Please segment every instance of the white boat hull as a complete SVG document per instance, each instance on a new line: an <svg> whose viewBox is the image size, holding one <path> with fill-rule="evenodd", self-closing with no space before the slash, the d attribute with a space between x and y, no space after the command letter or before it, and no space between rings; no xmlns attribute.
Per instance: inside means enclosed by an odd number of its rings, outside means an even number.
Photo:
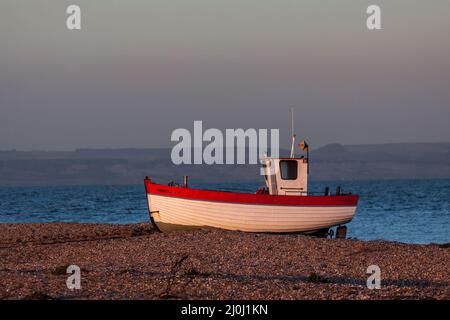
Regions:
<svg viewBox="0 0 450 320"><path fill-rule="evenodd" d="M294 206L250 204L218 202L203 200L197 200L153 194L147 194L148 202L152 218L160 230L164 232L178 229L201 228L218 228L230 230L238 230L248 232L272 232L277 233L300 232L311 232L337 225L344 224L350 221L355 214L356 206Z"/></svg>

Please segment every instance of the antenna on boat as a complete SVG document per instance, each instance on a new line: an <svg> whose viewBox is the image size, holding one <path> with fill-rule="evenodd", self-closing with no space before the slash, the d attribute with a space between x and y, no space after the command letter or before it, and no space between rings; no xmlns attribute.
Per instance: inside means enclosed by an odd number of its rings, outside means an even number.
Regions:
<svg viewBox="0 0 450 320"><path fill-rule="evenodd" d="M291 148L290 157L293 158L294 158L294 150L295 138L296 136L294 132L294 109L291 105L291 139L292 137Z"/></svg>

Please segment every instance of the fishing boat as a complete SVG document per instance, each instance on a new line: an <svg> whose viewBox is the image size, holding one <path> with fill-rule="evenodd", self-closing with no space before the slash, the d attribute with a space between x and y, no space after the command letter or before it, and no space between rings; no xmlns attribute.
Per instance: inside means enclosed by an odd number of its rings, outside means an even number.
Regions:
<svg viewBox="0 0 450 320"><path fill-rule="evenodd" d="M246 193L189 188L186 175L182 184L177 185L171 184L167 185L159 184L146 177L144 181L151 221L159 231L166 232L204 228L216 228L249 232L274 233L315 233L332 237L334 233L332 227L336 227L336 237L345 238L347 230L345 224L351 221L355 213L359 195L345 194L338 187L335 194L330 194L328 187L322 194L313 194L308 191L309 157L309 148L303 140L300 145L303 150L307 149L307 156L294 157L292 145L290 157L281 158L265 157L262 162L265 185L254 193Z"/></svg>

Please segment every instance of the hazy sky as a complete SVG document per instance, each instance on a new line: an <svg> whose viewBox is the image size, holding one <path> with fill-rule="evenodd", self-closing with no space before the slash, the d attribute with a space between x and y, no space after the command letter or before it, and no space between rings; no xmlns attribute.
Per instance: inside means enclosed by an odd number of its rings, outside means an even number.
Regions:
<svg viewBox="0 0 450 320"><path fill-rule="evenodd" d="M170 133L177 128L192 128L193 120L204 120L204 127L229 128L280 128L283 147L289 145L289 105L296 106L296 134L307 138L311 147L333 142L352 144L367 143L450 141L450 1L398 1L237 0L69 1L1 0L0 5L0 149L44 149L63 150L84 147L170 147ZM82 8L82 31L66 30L66 6L77 3ZM366 27L366 7L377 3L382 9L382 31L369 31Z"/></svg>

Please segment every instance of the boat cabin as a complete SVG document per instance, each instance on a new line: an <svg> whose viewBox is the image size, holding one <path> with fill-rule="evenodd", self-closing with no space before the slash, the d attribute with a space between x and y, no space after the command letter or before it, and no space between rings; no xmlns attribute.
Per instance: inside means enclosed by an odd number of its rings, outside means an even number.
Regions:
<svg viewBox="0 0 450 320"><path fill-rule="evenodd" d="M264 158L263 165L264 175L267 188L270 195L293 195L297 196L302 195L307 195L308 177L308 158L302 157L298 158Z"/></svg>

